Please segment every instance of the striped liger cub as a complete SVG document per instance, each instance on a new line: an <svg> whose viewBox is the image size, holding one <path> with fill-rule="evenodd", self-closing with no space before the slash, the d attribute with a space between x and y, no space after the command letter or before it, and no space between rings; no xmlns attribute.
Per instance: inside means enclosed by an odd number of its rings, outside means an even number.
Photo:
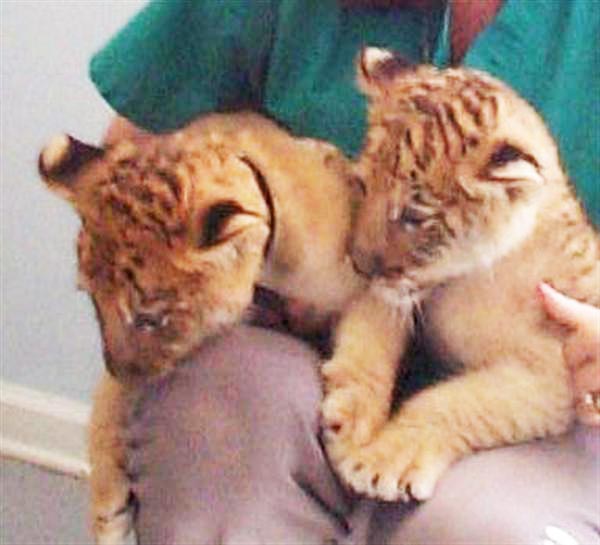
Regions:
<svg viewBox="0 0 600 545"><path fill-rule="evenodd" d="M78 241L80 283L93 299L101 329L107 371L95 395L90 434L91 487L93 532L98 543L121 543L131 524L130 485L127 478L123 430L141 383L168 372L208 337L239 321L250 303L255 285L260 283L326 313L339 311L347 299L365 283L355 272L347 255L352 202L346 175L346 161L333 146L319 141L294 138L270 121L253 113L209 115L173 134L161 136L140 135L97 148L63 135L53 139L40 155L40 172L48 185L71 203L83 222Z"/></svg>
<svg viewBox="0 0 600 545"><path fill-rule="evenodd" d="M354 304L339 326L336 354L323 368L328 394L323 406L328 451L340 476L356 491L387 500L430 498L438 480L452 462L474 451L562 433L572 421L572 394L562 354L562 331L547 320L535 291L542 279L576 299L600 306L600 240L577 200L560 162L556 145L538 113L506 85L484 73L464 68L439 69L429 66L408 66L385 49L367 48L359 59L358 80L369 101L368 135L357 168L364 182L365 198L358 212L351 252L355 267L372 279L369 291ZM402 371L397 367L416 326L428 352L455 371L450 377L411 396L389 415L394 380Z"/></svg>

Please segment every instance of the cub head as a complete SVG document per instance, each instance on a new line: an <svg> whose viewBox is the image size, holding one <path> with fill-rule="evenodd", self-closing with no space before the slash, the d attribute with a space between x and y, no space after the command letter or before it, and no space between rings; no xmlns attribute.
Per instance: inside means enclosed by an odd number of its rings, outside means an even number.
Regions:
<svg viewBox="0 0 600 545"><path fill-rule="evenodd" d="M78 247L80 284L92 298L100 325L107 368L116 378L127 379L156 374L167 370L197 346L205 336L237 321L250 302L270 237L272 219L268 192L261 174L251 162L215 140L187 139L183 132L165 136L154 136L143 142L122 141L101 149L87 145L65 135L56 137L41 152L38 170L48 186L72 204L81 220Z"/></svg>
<svg viewBox="0 0 600 545"><path fill-rule="evenodd" d="M388 278L409 278L429 267L437 281L464 272L465 268L489 264L518 245L533 229L546 187L564 180L555 144L538 113L513 91L487 74L466 68L437 69L431 66L411 66L386 50L367 48L361 53L358 63L358 81L369 102L369 122L366 142L357 166L358 173L365 183L365 198L358 216L352 253L356 268L369 275L381 275Z"/></svg>

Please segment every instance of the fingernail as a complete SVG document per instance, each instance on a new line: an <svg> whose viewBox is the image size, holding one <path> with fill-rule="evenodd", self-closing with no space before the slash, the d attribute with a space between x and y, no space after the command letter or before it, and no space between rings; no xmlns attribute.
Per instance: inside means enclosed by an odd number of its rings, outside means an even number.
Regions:
<svg viewBox="0 0 600 545"><path fill-rule="evenodd" d="M537 290L540 295L545 298L546 297L552 296L554 292L554 289L548 284L544 282L540 282L536 287Z"/></svg>

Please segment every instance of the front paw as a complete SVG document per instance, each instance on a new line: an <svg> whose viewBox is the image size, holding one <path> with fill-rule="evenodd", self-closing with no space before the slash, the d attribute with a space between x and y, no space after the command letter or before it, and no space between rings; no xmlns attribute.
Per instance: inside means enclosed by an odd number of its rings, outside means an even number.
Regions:
<svg viewBox="0 0 600 545"><path fill-rule="evenodd" d="M322 372L325 382L325 395L321 409L323 430L326 440L349 442L355 445L366 445L383 426L388 419L389 403L387 396L378 393L358 382L343 380L341 371L333 360L323 365Z"/></svg>
<svg viewBox="0 0 600 545"><path fill-rule="evenodd" d="M367 389L354 385L334 389L325 396L321 407L323 431L327 440L340 440L358 446L367 444L372 439L387 420L387 407L374 400Z"/></svg>
<svg viewBox="0 0 600 545"><path fill-rule="evenodd" d="M121 545L124 541L132 526L133 509L129 482L125 475L114 473L110 475L103 475L92 479L92 531L97 545Z"/></svg>
<svg viewBox="0 0 600 545"><path fill-rule="evenodd" d="M427 427L399 427L392 424L371 442L365 446L359 446L343 441L331 441L326 446L328 454L340 478L354 491L372 498L388 501L426 500L432 496L437 481L456 457L456 452L450 445L442 431Z"/></svg>

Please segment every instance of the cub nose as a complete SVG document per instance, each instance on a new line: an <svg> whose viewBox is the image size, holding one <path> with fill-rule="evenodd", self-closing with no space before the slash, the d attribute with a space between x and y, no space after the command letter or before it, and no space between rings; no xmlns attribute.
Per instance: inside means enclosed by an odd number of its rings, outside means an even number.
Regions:
<svg viewBox="0 0 600 545"><path fill-rule="evenodd" d="M381 275L384 269L384 258L379 254L366 251L358 247L353 248L351 256L354 268L358 274L369 277Z"/></svg>

